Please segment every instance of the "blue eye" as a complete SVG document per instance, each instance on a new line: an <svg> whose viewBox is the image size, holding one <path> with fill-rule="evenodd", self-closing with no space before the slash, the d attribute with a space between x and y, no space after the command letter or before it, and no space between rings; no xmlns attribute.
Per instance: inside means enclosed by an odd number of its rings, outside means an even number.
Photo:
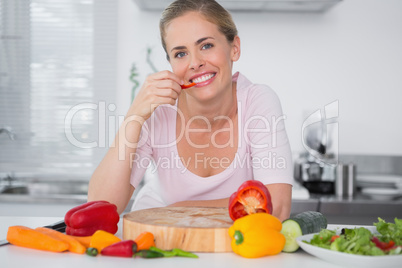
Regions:
<svg viewBox="0 0 402 268"><path fill-rule="evenodd" d="M213 47L213 45L209 43L208 43L204 45L203 44L202 49L208 49Z"/></svg>
<svg viewBox="0 0 402 268"><path fill-rule="evenodd" d="M175 58L181 58L185 56L185 52L179 52L175 54Z"/></svg>

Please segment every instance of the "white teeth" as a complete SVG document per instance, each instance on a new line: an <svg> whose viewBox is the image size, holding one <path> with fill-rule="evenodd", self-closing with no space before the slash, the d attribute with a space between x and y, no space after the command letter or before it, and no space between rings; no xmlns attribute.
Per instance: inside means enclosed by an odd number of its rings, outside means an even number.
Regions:
<svg viewBox="0 0 402 268"><path fill-rule="evenodd" d="M198 83L200 83L208 80L215 76L215 74L209 74L207 75L206 75L193 79L193 82Z"/></svg>

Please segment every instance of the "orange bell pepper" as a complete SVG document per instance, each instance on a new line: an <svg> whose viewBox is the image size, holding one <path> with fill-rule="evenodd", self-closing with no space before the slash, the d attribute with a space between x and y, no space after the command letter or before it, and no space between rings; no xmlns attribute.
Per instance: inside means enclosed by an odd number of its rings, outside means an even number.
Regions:
<svg viewBox="0 0 402 268"><path fill-rule="evenodd" d="M154 236L152 233L148 232L142 232L134 241L136 242L137 246L137 250L147 250L152 246L156 247L155 246L155 241Z"/></svg>
<svg viewBox="0 0 402 268"><path fill-rule="evenodd" d="M96 248L100 253L102 250L102 249L113 244L121 241L122 240L118 237L112 234L102 230L97 230L92 236L90 242L89 248Z"/></svg>

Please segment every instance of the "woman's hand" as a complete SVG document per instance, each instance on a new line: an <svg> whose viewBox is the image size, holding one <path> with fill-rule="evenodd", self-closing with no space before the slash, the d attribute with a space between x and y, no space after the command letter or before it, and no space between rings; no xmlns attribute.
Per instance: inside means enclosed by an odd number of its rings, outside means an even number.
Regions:
<svg viewBox="0 0 402 268"><path fill-rule="evenodd" d="M160 105L165 104L169 104L174 105L181 91L181 85L182 83L180 78L172 72L166 70L156 73L152 74L147 77L138 94L135 98L128 112L127 117L132 115L141 116L145 121L149 118L154 110Z"/></svg>

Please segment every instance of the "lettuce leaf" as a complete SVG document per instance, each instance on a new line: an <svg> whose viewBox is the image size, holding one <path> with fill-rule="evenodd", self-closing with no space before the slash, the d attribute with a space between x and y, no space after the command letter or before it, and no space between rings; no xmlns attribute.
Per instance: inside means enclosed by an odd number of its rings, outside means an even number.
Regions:
<svg viewBox="0 0 402 268"><path fill-rule="evenodd" d="M378 222L374 224L379 234L375 235L379 240L386 243L392 240L395 242L395 247L389 250L383 250L380 248L372 241L373 235L370 230L363 227L355 228L352 229L344 228L338 238L336 231L332 230L324 229L317 234L316 233L310 241L303 241L309 244L320 247L332 250L351 254L375 256L388 255L395 255L402 254L402 220L395 218L394 223L388 223L378 217Z"/></svg>
<svg viewBox="0 0 402 268"><path fill-rule="evenodd" d="M402 219L399 219L395 218L394 221L396 223L388 223L383 220L384 219L378 218L378 222L373 224L375 225L377 230L381 235L379 239L384 242L388 242L391 240L393 240L397 246L402 246Z"/></svg>

